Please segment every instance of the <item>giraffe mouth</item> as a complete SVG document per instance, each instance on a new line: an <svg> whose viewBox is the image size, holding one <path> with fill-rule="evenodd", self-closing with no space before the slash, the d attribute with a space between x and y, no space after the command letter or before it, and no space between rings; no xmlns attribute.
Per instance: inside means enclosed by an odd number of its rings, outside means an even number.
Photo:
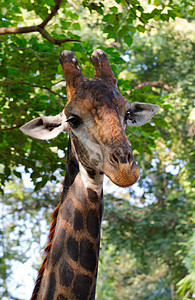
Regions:
<svg viewBox="0 0 195 300"><path fill-rule="evenodd" d="M138 181L140 174L140 169L134 159L131 163L124 163L116 164L114 165L113 163L107 164L105 165L104 170L105 175L108 176L113 183L121 187L127 187L132 185Z"/></svg>

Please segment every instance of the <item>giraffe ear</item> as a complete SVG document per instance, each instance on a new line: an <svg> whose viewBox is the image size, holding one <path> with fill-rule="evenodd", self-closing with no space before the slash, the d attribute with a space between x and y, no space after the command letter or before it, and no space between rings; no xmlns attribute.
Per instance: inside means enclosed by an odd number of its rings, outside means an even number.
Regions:
<svg viewBox="0 0 195 300"><path fill-rule="evenodd" d="M143 125L151 119L157 112L159 108L159 106L158 105L146 103L135 102L131 104L131 108L130 109L127 113L126 118L126 122L128 126L139 126Z"/></svg>
<svg viewBox="0 0 195 300"><path fill-rule="evenodd" d="M20 128L21 131L31 137L38 139L45 140L54 138L59 135L62 131L67 131L67 125L66 118L64 112L61 113L55 116L50 116L46 117L44 116L36 118L35 119L30 121L21 127Z"/></svg>

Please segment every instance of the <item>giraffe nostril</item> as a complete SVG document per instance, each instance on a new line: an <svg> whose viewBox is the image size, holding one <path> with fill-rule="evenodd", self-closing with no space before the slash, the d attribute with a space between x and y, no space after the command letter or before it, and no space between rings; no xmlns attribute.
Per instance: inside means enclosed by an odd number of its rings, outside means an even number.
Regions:
<svg viewBox="0 0 195 300"><path fill-rule="evenodd" d="M129 151L128 156L128 161L130 164L131 159L131 155Z"/></svg>
<svg viewBox="0 0 195 300"><path fill-rule="evenodd" d="M124 151L120 153L119 154L116 150L115 152L111 153L110 158L111 163L115 165L126 164L130 165L132 163L133 159L132 155L130 151Z"/></svg>
<svg viewBox="0 0 195 300"><path fill-rule="evenodd" d="M119 163L119 161L116 155L114 153L112 154L112 158L118 165Z"/></svg>

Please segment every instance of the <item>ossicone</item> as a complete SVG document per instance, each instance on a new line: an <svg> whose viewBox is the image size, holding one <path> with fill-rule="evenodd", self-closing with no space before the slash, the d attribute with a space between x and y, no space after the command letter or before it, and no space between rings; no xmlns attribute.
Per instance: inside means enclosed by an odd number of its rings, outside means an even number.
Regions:
<svg viewBox="0 0 195 300"><path fill-rule="evenodd" d="M81 72L81 71L79 67L77 59L75 55L72 51L67 50L63 50L60 55L59 58L60 64L61 62L62 67L66 82L66 87L68 100L72 100L71 99L75 92L76 88L78 88L85 78Z"/></svg>
<svg viewBox="0 0 195 300"><path fill-rule="evenodd" d="M95 49L91 56L91 61L93 65L95 70L95 74L94 78L96 79L100 79L115 86L116 86L117 82L117 81L114 74L112 70L108 59L104 51L100 49Z"/></svg>

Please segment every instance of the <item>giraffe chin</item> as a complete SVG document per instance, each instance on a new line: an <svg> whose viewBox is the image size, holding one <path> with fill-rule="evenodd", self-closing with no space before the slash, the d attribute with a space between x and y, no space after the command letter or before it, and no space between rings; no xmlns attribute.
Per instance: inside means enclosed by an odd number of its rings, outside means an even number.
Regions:
<svg viewBox="0 0 195 300"><path fill-rule="evenodd" d="M108 169L110 170L105 170L107 169L106 167L104 172L106 176L108 176L111 181L118 186L123 187L128 187L136 183L139 178L140 174L140 169L134 160L131 167L127 164L120 164L117 169L112 166Z"/></svg>

